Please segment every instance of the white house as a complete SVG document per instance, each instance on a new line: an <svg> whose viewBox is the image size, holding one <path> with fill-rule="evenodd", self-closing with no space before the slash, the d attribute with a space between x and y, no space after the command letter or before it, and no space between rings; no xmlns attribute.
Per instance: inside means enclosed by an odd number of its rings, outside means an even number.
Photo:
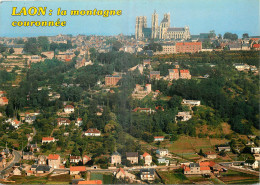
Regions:
<svg viewBox="0 0 260 185"><path fill-rule="evenodd" d="M84 133L86 137L87 136L101 136L101 132L97 129L95 128L90 128Z"/></svg>
<svg viewBox="0 0 260 185"><path fill-rule="evenodd" d="M187 105L196 106L200 106L201 102L198 100L186 100L184 98L182 103Z"/></svg>
<svg viewBox="0 0 260 185"><path fill-rule="evenodd" d="M260 153L260 147L252 147L251 149L251 153L258 154Z"/></svg>
<svg viewBox="0 0 260 185"><path fill-rule="evenodd" d="M154 136L154 141L164 141L164 138L166 137L162 136Z"/></svg>
<svg viewBox="0 0 260 185"><path fill-rule="evenodd" d="M74 112L74 107L71 105L66 105L64 109L64 112L69 114Z"/></svg>
<svg viewBox="0 0 260 185"><path fill-rule="evenodd" d="M159 156L159 157L163 157L168 155L168 149L157 149L156 152L156 154L160 155Z"/></svg>
<svg viewBox="0 0 260 185"><path fill-rule="evenodd" d="M51 137L43 137L42 140L42 144L46 143L55 142L55 138Z"/></svg>

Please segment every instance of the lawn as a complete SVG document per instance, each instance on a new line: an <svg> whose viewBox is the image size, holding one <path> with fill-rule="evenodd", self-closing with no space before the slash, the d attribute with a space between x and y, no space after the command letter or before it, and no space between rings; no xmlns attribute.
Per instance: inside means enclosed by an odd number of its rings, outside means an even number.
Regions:
<svg viewBox="0 0 260 185"><path fill-rule="evenodd" d="M112 184L112 174L108 173L103 173L105 174L99 173L91 173L90 181L91 180L102 180L103 184Z"/></svg>
<svg viewBox="0 0 260 185"><path fill-rule="evenodd" d="M159 174L162 178L164 180L165 184L189 184L191 183L185 175L179 172L169 171L160 171Z"/></svg>
<svg viewBox="0 0 260 185"><path fill-rule="evenodd" d="M225 173L221 173L222 177L220 177L221 180L227 184L251 184L259 182L259 178L256 176L244 173L231 170L229 170Z"/></svg>

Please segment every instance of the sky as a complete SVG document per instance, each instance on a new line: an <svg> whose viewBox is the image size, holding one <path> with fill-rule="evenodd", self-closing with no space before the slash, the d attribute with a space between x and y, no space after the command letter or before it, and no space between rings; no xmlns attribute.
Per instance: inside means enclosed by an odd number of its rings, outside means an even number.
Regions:
<svg viewBox="0 0 260 185"><path fill-rule="evenodd" d="M201 33L206 33L211 30L215 30L216 34L223 34L226 32L236 33L240 38L244 32L252 36L260 35L259 6L259 0L97 0L87 0L61 1L57 0L41 1L28 1L0 0L0 37L23 37L48 36L62 34L69 34L76 35L80 34L91 35L116 35L122 33L125 35L133 35L135 32L135 24L136 16L146 16L148 27L151 27L151 16L155 9L159 16L159 23L161 22L164 13L170 13L171 17L171 27L180 27L189 26L191 35L195 35ZM61 21L67 21L66 27L14 27L10 24L14 21L56 21L59 17ZM98 16L70 16L70 10L76 9L79 10L92 10L96 8L99 10L122 10L122 16L116 16L106 17ZM33 6L36 7L47 7L47 14L44 16L12 16L12 7L17 7L17 13L24 7L28 8ZM56 16L57 8L67 10L67 16ZM48 15L50 9L54 10L52 16Z"/></svg>

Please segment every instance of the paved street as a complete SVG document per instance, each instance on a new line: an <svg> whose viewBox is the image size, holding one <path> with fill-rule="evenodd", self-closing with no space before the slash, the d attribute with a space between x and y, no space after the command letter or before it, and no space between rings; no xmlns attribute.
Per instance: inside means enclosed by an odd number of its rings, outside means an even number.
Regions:
<svg viewBox="0 0 260 185"><path fill-rule="evenodd" d="M14 150L13 149L14 158L12 162L3 170L0 172L0 178L4 178L1 176L4 175L6 171L13 167L15 163L18 163L20 161L21 157L21 156L18 151Z"/></svg>

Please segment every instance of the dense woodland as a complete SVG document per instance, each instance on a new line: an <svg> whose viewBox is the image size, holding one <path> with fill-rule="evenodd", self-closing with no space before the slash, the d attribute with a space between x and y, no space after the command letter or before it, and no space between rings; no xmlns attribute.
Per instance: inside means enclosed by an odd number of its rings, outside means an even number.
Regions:
<svg viewBox="0 0 260 185"><path fill-rule="evenodd" d="M63 101L73 104L76 108L76 112L70 115L70 120L74 120L79 117L83 118L82 130L94 127L100 129L102 133L107 133L104 138L100 138L81 140L81 132L73 130L73 125L61 128L53 134L58 140L57 146L65 150L69 148L75 153L82 152L88 147L92 147L94 153L112 153L116 147L120 153L127 151L137 151L140 146L123 132L149 142L153 142L153 136L165 135L173 141L177 139L179 135L184 134L192 136L196 136L195 130L198 125L206 124L212 127L216 127L223 122L228 122L234 131L241 134L251 134L253 126L259 130L259 114L258 109L259 101L258 97L259 91L258 82L259 76L251 73L239 72L233 67L233 63L245 63L258 66L258 59L259 53L254 51L197 53L191 54L158 55L152 58L152 67L163 75L168 75L168 70L175 67L165 62L178 62L181 69L190 69L192 77L204 76L208 73L209 78L194 78L190 80L179 80L170 82L163 80L155 81L148 78L149 71L145 69L143 75L136 70L129 73L128 69L142 62L147 57L143 55L136 56L128 53L114 51L107 53L99 53L93 50L92 59L95 65L83 67L77 70L74 67L75 62L65 63L54 59L34 64L28 70L25 77L17 88L7 89L9 103L4 110L7 117L18 117L21 112L32 110L41 112L34 124L37 132L33 142L41 142L42 136L48 136L56 126L58 117L56 113L64 107ZM181 105L182 99L188 99L201 100L203 108L193 108L193 118L188 121L175 123L174 119L178 111L184 111L188 108ZM142 100L133 100L130 95L136 84L145 84L151 82L153 90L160 90L161 94L154 100L149 95ZM119 83L119 88L112 88L115 93L106 92L96 83L100 81L104 83L105 75L112 74L114 71L125 73ZM165 111L158 111L154 114L136 113L131 111L138 106L151 108L153 109L157 106L162 106ZM12 75L4 71L0 71L0 84L14 79ZM51 91L59 93L61 98L50 102L47 94ZM43 150L55 150L55 144L47 144ZM6 124L0 124L0 137L4 135ZM69 137L63 138L63 132L72 132ZM63 87L62 83L75 84L71 87ZM16 138L23 136L13 135L11 130L9 137ZM103 110L102 116L97 116L101 106ZM44 88L39 92L38 87L49 87L52 89ZM73 141L71 146L65 143ZM220 134L216 137L226 137ZM100 143L93 147L95 142ZM0 144L4 145L5 139ZM101 152L99 145L103 147ZM26 142L24 136L22 141Z"/></svg>

